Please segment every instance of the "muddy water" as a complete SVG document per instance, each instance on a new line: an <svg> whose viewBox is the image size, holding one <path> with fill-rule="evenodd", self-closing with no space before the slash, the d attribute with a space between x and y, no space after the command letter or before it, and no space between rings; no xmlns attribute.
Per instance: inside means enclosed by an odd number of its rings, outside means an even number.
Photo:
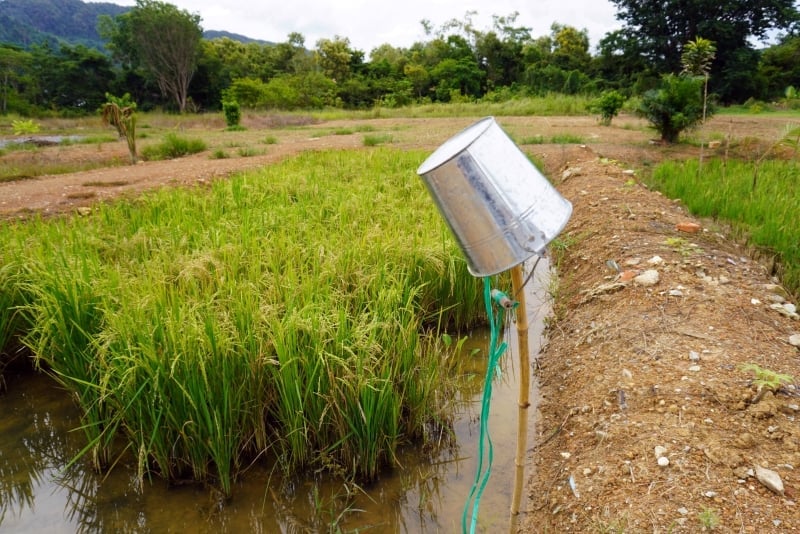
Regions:
<svg viewBox="0 0 800 534"><path fill-rule="evenodd" d="M481 348L481 355L469 357L474 365L456 404L455 439L435 457L410 449L401 452L402 468L386 474L375 484L358 488L318 477L285 479L255 466L235 486L233 499L222 505L212 490L196 485L169 487L156 478L141 491L130 465L118 465L107 477L97 476L80 462L70 467L69 461L85 442L79 428L78 412L65 392L55 387L50 379L41 375L8 378L9 391L0 398L0 532L250 532L263 533L326 532L335 527L344 531L399 532L460 532L462 513L476 475L480 409L488 331L471 332L466 353L472 348ZM513 489L517 422L518 368L515 330L513 326L504 333L509 347L501 362L502 369L494 384L489 429L495 451L491 477L481 499L478 520L478 532L507 532L510 524L509 511ZM532 282L526 285L531 357L538 353L543 317L547 311L543 301L546 271L542 261ZM527 493L523 493L522 510L526 508ZM533 428L533 412L528 428ZM528 435L529 449L534 439Z"/></svg>

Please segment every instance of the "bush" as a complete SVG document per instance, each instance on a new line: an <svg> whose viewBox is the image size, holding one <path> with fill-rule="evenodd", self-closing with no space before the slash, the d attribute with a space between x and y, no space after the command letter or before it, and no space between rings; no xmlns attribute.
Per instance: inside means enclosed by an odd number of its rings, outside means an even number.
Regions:
<svg viewBox="0 0 800 534"><path fill-rule="evenodd" d="M18 120L12 120L12 129L15 135L28 135L38 133L40 129L39 125L31 119L25 120L20 119Z"/></svg>
<svg viewBox="0 0 800 534"><path fill-rule="evenodd" d="M699 78L667 74L662 77L660 86L644 94L637 113L648 120L661 136L661 140L670 143L677 142L682 131L694 127L703 120L703 79ZM709 108L706 115L711 116L713 110Z"/></svg>
<svg viewBox="0 0 800 534"><path fill-rule="evenodd" d="M222 101L222 109L226 124L229 130L235 130L240 129L241 111L239 103L235 100L231 99L227 99Z"/></svg>
<svg viewBox="0 0 800 534"><path fill-rule="evenodd" d="M173 133L167 135L162 143L145 147L142 152L142 156L148 160L157 160L172 159L191 154L201 152L206 149L206 144L201 140L180 137Z"/></svg>
<svg viewBox="0 0 800 534"><path fill-rule="evenodd" d="M601 114L600 123L606 126L610 125L613 118L618 115L626 100L626 98L616 90L606 90L599 97L589 103L588 108L590 112Z"/></svg>

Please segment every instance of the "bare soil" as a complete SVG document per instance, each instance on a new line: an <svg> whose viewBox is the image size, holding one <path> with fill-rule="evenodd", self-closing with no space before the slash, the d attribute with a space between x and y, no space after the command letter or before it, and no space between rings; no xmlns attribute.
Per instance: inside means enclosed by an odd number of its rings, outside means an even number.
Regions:
<svg viewBox="0 0 800 534"><path fill-rule="evenodd" d="M680 204L644 187L639 177L663 159L697 157L700 149L690 144L666 146L651 142L654 134L635 118L619 117L607 128L586 117L511 117L497 120L525 151L534 156L575 210L560 239L555 309L547 332L548 340L533 369L540 391L536 420L537 438L529 450L527 500L518 521L519 532L790 532L800 530L800 425L799 352L788 340L800 331L800 323L770 306L793 301L772 275L772 266L756 259L746 245L731 239L722 224L689 216ZM209 151L177 160L120 165L128 157L125 142L48 147L29 153L12 151L0 157L0 165L18 165L26 158L107 162L111 167L0 184L0 219L12 220L38 214L92 213L92 205L166 186L200 186L244 170L255 169L308 149L364 149L363 135L390 134L393 148L431 150L475 119L380 119L332 122L280 129L250 117L246 132L215 133ZM724 118L712 119L697 136L724 140L718 148L706 149L705 155L756 157L781 134L785 120ZM741 368L747 362L794 378L758 400L754 372ZM770 489L755 476L763 467L779 475L784 489ZM530 143L539 135L547 142L555 135L571 135L577 142L570 144ZM258 154L248 157L237 156L235 146L258 147ZM227 149L231 158L210 159L214 149ZM683 223L697 223L698 232L682 232ZM635 278L647 271L656 271L658 280ZM258 144L267 134L276 137L277 144Z"/></svg>

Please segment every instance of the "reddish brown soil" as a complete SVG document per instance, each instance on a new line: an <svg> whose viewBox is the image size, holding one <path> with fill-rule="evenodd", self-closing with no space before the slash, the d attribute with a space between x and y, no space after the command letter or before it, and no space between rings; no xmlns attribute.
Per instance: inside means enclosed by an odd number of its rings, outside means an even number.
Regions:
<svg viewBox="0 0 800 534"><path fill-rule="evenodd" d="M800 323L769 308L783 298L791 300L766 268L717 224L689 216L679 204L643 187L639 177L664 158L698 157L699 148L687 144L671 147L651 143L652 134L637 118L617 117L611 127L599 127L592 118L512 117L497 120L536 159L574 206L573 216L560 238L566 249L558 259L558 284L547 344L534 369L541 394L537 419L537 440L530 449L527 497L518 521L520 532L698 532L712 527L719 532L788 532L800 530L800 511L796 502L800 485L800 390L791 383L755 402L754 374L741 368L747 362L800 379L798 351L787 339L800 331ZM391 135L391 147L431 150L475 119L377 119L277 128L250 118L247 132L214 133L208 151L176 160L124 165L128 150L123 142L43 148L32 153L10 152L0 158L1 165L21 165L24 159L98 161L117 166L0 184L0 219L77 211L87 216L93 203L164 186L194 186L269 164L301 151L327 148L364 150L364 135ZM698 135L722 140L721 146L705 153L754 158L779 136L786 120L716 118ZM777 472L785 488L782 495L768 489L752 475L756 465ZM658 282L645 286L627 276L657 270ZM576 144L531 143L537 135L550 142L554 135L571 135ZM678 231L678 223L698 222L699 233ZM240 157L235 147L256 147L257 156ZM210 159L213 150L226 150L231 158ZM670 462L664 467L657 463L656 446ZM207 128L184 132L209 137ZM268 135L277 139L276 145L259 143ZM608 262L615 262L627 274L611 269Z"/></svg>

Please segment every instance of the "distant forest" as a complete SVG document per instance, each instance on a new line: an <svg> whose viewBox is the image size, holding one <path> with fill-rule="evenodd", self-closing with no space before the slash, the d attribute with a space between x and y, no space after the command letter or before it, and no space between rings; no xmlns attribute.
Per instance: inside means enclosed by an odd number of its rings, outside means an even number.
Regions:
<svg viewBox="0 0 800 534"><path fill-rule="evenodd" d="M225 100L253 109L370 108L376 105L394 107L426 102L493 101L552 94L599 95L611 89L631 98L657 88L665 74L689 75L681 59L687 43L700 37L713 43L707 69L703 71L713 101L723 104L754 102L796 101L800 80L800 14L795 0L719 0L712 5L702 0L612 0L623 28L605 35L598 43L589 43L588 31L554 21L547 35L536 36L517 22L518 14L494 15L492 29L477 30L469 12L435 27L430 21L421 21L427 38L406 48L386 43L368 52L352 48L347 36L326 37L308 46L303 35L288 29L286 42L269 43L226 32L204 32L200 16L156 0L140 0L132 7L67 0L0 0L0 114L92 114L112 95L125 95L140 108L185 111L217 111ZM159 65L159 45L172 58Z"/></svg>

